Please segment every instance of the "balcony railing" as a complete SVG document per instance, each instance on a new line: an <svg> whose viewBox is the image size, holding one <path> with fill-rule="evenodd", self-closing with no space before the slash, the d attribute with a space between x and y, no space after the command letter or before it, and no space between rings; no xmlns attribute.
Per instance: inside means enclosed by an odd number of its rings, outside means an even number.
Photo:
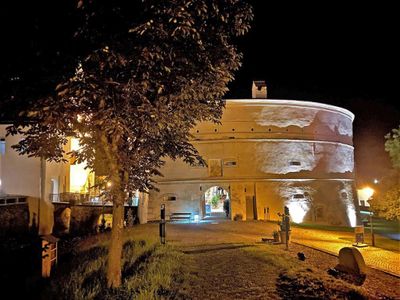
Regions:
<svg viewBox="0 0 400 300"><path fill-rule="evenodd" d="M82 193L64 192L66 193L54 194L50 194L50 201L54 203L62 202L63 203L69 203L73 205L86 204L102 205L103 203L101 197L97 195L94 195L86 193ZM107 201L105 204L108 205Z"/></svg>
<svg viewBox="0 0 400 300"><path fill-rule="evenodd" d="M6 195L4 196L0 196L0 206L12 205L21 204L26 204L27 202L27 197L25 196L10 195Z"/></svg>
<svg viewBox="0 0 400 300"><path fill-rule="evenodd" d="M52 203L68 203L72 205L89 205L112 206L112 202L107 200L104 196L101 196L93 194L84 193L80 193L64 192L66 193L54 194L49 194L49 198ZM129 199L129 200L125 202L125 206L138 206L138 202L139 202L138 198L133 197Z"/></svg>

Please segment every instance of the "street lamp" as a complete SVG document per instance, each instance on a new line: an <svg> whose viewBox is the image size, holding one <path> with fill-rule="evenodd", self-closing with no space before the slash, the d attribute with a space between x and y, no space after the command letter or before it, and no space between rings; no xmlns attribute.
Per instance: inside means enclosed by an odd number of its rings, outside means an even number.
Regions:
<svg viewBox="0 0 400 300"><path fill-rule="evenodd" d="M373 200L374 189L373 189L369 187L366 187L362 189L362 192L366 198L368 202L372 200ZM370 222L370 226L371 236L372 246L375 246L375 240L373 228L373 223L372 218L373 212L371 211L369 211ZM375 178L374 182L375 184L375 180L376 180Z"/></svg>
<svg viewBox="0 0 400 300"><path fill-rule="evenodd" d="M372 246L375 246L375 241L373 227L372 217L373 213L374 212L370 211L370 228L371 232Z"/></svg>

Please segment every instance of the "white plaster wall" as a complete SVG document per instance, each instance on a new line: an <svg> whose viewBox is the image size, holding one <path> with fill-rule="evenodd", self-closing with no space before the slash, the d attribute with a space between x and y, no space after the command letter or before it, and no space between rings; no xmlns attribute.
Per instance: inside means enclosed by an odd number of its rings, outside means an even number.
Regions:
<svg viewBox="0 0 400 300"><path fill-rule="evenodd" d="M40 183L41 177L40 162L40 158L31 158L25 155L19 155L11 146L17 144L21 137L19 136L6 136L6 129L7 125L0 125L0 137L5 137L6 143L6 150L5 155L0 157L0 165L2 184L2 191L4 194L29 196L28 200L30 211L30 224L35 213L37 219L40 210L40 227L39 229L41 234L47 234L51 233L53 225L53 206L49 197L51 190L51 179L56 179L60 185L59 192L62 192L62 186L68 171L68 165L60 163L46 163L46 170L45 199L40 200Z"/></svg>
<svg viewBox="0 0 400 300"><path fill-rule="evenodd" d="M1 171L2 187L3 193L9 194L22 195L34 197L40 197L40 180L39 176L40 168L40 160L36 158L29 158L26 156L19 155L11 146L19 142L20 136L6 136L6 149L5 154L1 159ZM5 137L7 125L0 125L0 137Z"/></svg>

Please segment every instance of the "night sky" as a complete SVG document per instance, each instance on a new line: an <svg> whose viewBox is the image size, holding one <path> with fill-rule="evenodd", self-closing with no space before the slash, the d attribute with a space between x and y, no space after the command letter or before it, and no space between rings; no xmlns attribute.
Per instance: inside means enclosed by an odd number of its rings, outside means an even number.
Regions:
<svg viewBox="0 0 400 300"><path fill-rule="evenodd" d="M354 126L354 139L357 176L361 184L383 177L391 165L388 156L384 149L384 135L400 124L400 104L396 103L397 98L394 92L397 69L394 64L396 55L398 34L395 30L396 8L381 4L361 2L357 3L321 2L316 3L252 0L256 17L250 34L237 40L239 49L244 53L243 67L237 72L236 80L230 86L230 91L226 98L250 98L252 79L266 80L268 87L268 98L279 99L309 100L341 106L350 110L356 115ZM5 1L0 4L0 31L2 42L3 58L0 62L0 95L11 86L8 81L10 77L26 73L25 77L41 77L40 68L53 59L58 60L66 49L73 54L63 35L71 33L71 18L63 12L71 5L76 5L75 1L60 1L56 8L54 1ZM10 105L0 106L0 115L9 109ZM39 19L40 31L32 25L37 23ZM31 49L40 49L40 55ZM41 31L38 40L34 35ZM43 8L52 9L51 13Z"/></svg>
<svg viewBox="0 0 400 300"><path fill-rule="evenodd" d="M354 135L356 170L359 184L371 183L374 178L380 178L386 174L391 165L388 155L384 150L384 135L400 124L400 104L394 92L397 69L394 64L397 50L396 41L394 7L374 4L368 5L364 2L348 4L333 2L329 5L325 2L306 4L302 1L295 4L287 2L252 0L256 17L250 34L239 41L239 47L244 55L243 68L237 73L236 80L231 86L231 91L227 98L251 98L251 83L253 79L266 80L268 88L268 99L279 99L309 100L336 105L349 109L355 114Z"/></svg>

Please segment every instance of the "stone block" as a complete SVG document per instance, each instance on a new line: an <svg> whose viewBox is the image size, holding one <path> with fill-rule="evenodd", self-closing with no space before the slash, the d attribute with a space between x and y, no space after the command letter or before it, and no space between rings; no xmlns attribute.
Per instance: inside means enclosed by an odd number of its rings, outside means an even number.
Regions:
<svg viewBox="0 0 400 300"><path fill-rule="evenodd" d="M339 252L339 263L336 269L346 272L356 274L365 274L366 268L365 262L362 255L359 250L353 247L343 247Z"/></svg>

